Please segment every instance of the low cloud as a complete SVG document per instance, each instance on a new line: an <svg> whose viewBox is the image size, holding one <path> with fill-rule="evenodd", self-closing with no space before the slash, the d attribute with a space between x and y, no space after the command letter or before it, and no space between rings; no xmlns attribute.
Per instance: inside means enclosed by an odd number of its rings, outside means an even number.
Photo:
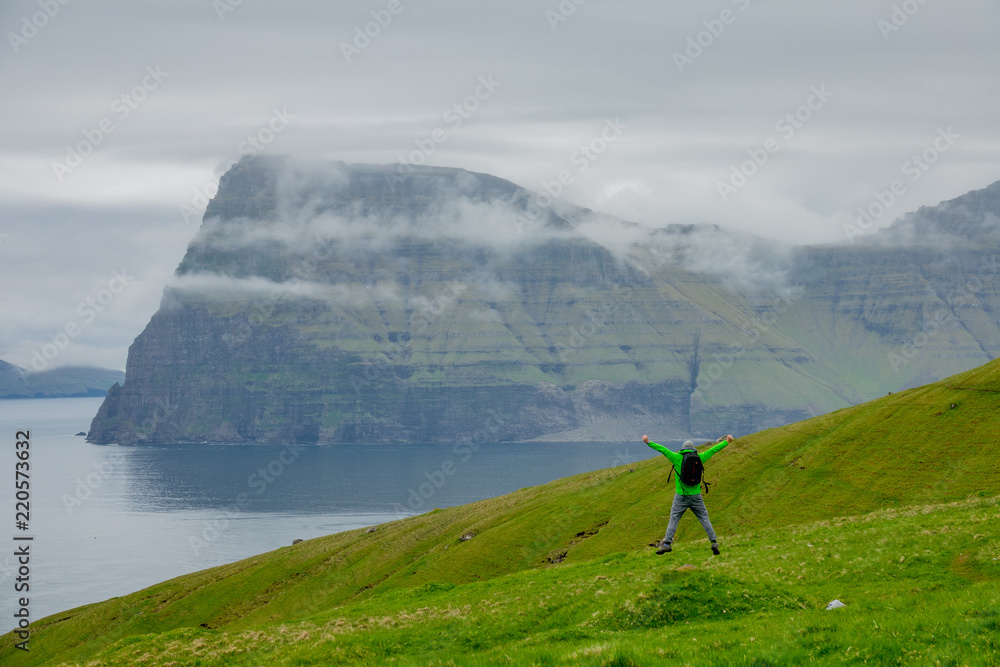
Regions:
<svg viewBox="0 0 1000 667"><path fill-rule="evenodd" d="M736 232L713 225L669 225L665 227L653 228L621 221L607 216L595 214L582 220L576 229L582 234L612 251L615 256L643 274L650 275L674 268L715 278L728 287L750 296L762 293L770 293L787 287L787 274L791 267L794 247L740 232Z"/></svg>
<svg viewBox="0 0 1000 667"><path fill-rule="evenodd" d="M923 248L947 251L995 246L1000 242L1000 219L992 211L979 209L982 205L981 198L1000 194L1000 187L991 186L985 190L931 207L922 207L915 212L908 213L890 225L871 234L860 236L854 240L859 244L895 247ZM988 205L995 208L995 203Z"/></svg>
<svg viewBox="0 0 1000 667"><path fill-rule="evenodd" d="M496 281L490 273L518 251L544 243L588 239L606 249L624 265L648 275L671 267L714 277L727 286L745 293L772 292L785 286L792 249L777 242L709 225L673 225L655 229L591 211L560 200L532 213L538 194L492 177L458 170L418 169L409 177L400 176L391 166L358 165L288 159L274 178L274 207L260 219L207 218L195 241L202 252L219 251L246 258L255 253L286 258L288 284L295 285L296 294L329 300L347 297L318 289L311 281L326 285L337 282L334 264L352 266L348 273L357 276L361 257L397 256L398 274L407 273L408 254L401 243L453 244L455 251L467 255L465 280L484 286ZM200 277L202 289L235 290L236 285L223 282L214 284ZM269 291L272 285L250 281L238 285L239 290ZM376 273L384 280L388 277L382 260ZM509 287L490 287L501 292Z"/></svg>
<svg viewBox="0 0 1000 667"><path fill-rule="evenodd" d="M316 300L344 307L355 307L376 302L394 302L403 303L404 299L397 286L389 284L367 286L356 283L340 283L334 284L295 280L278 282L259 277L237 278L211 273L195 273L177 276L168 283L167 290L176 294L229 302L296 299ZM165 304L171 300L165 297Z"/></svg>
<svg viewBox="0 0 1000 667"><path fill-rule="evenodd" d="M293 253L307 253L332 243L374 253L388 248L400 238L431 241L450 240L500 251L569 236L570 230L546 225L547 216L539 224L524 226L525 203L533 194L504 181L459 170L417 169L414 176L388 166L356 165L296 159L283 161L274 179L274 209L262 219L206 219L194 242L223 251L240 251L275 242ZM488 179L507 186L507 192L498 192ZM567 210L583 210L569 205L562 205Z"/></svg>

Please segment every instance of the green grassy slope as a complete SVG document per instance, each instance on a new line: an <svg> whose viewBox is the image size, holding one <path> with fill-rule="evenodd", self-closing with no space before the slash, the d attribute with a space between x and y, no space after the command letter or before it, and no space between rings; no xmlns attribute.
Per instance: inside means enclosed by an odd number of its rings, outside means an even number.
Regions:
<svg viewBox="0 0 1000 667"><path fill-rule="evenodd" d="M87 661L86 665L329 665L333 664L472 665L776 665L822 663L1000 665L1000 498L879 511L869 515L733 534L722 558L712 558L702 544L686 543L666 558L635 552L516 573L484 581L455 585L443 582L394 591L321 612L300 621L218 629L192 627L124 638ZM826 604L836 598L848 606L827 612Z"/></svg>
<svg viewBox="0 0 1000 667"><path fill-rule="evenodd" d="M31 656L18 656L25 665L53 659L84 660L119 640L152 633L249 632L331 614L345 605L381 604L395 595L406 602L416 590L433 590L439 585L518 586L504 577L538 575L610 557L638 568L649 557L647 543L662 535L672 491L666 488L666 461L661 458L577 476L465 506L440 510L378 527L374 533L354 531L311 540L233 564L184 576L133 594L58 614L35 623ZM1000 488L993 435L1000 424L1000 361L937 383L813 419L739 439L708 463L708 477L715 485L706 499L727 556L736 557L735 547L763 529L794 531L789 526L891 508L996 496ZM677 543L700 557L708 553L698 523L687 516L678 533ZM0 661L11 657L13 637L7 634L0 645ZM761 564L749 566L744 575L768 582ZM777 549L785 539L776 532L772 542ZM459 540L468 530L475 533L473 540ZM849 569L840 581L852 580Z"/></svg>

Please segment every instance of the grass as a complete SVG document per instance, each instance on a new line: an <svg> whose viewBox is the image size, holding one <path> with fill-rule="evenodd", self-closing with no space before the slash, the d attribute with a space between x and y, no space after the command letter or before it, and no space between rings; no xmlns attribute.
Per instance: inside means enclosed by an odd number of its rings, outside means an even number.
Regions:
<svg viewBox="0 0 1000 667"><path fill-rule="evenodd" d="M886 664L1000 664L1000 500L993 498L910 508L730 536L723 556L713 559L704 541L685 543L669 556L657 557L647 550L517 573L485 581L456 585L443 582L390 592L313 615L298 621L217 630L191 627L124 638L88 658L87 665L225 664L229 665L390 664L644 665L648 664L737 665L805 664L815 661ZM835 598L847 603L845 608L826 612L825 605Z"/></svg>
<svg viewBox="0 0 1000 667"><path fill-rule="evenodd" d="M725 551L713 559L696 520L685 516L671 555L655 558L647 543L662 535L671 494L663 458L571 477L466 506L438 510L381 526L375 532L353 531L314 539L225 566L183 576L129 595L58 614L34 623L31 654L16 653L18 664L494 664L793 664L811 662L997 664L1000 521L996 497L1000 492L994 436L999 426L1000 362L937 383L738 440L707 464L714 486L706 500ZM12 634L0 639L0 663L15 659ZM848 608L826 612L825 604L838 597Z"/></svg>

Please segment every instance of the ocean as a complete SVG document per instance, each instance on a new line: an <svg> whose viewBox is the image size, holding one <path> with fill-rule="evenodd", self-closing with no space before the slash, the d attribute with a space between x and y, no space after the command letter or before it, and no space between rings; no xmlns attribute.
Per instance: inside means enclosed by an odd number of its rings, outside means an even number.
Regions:
<svg viewBox="0 0 1000 667"><path fill-rule="evenodd" d="M474 448L456 444L356 445L317 446L192 444L125 446L89 444L75 433L86 432L103 398L0 400L0 438L6 439L2 488L10 515L1 537L10 547L0 552L0 588L4 589L2 614L12 628L15 599L28 596L33 619L138 590L172 577L231 562L309 538L359 528L503 494L570 475L641 460L657 455L641 443L497 443ZM30 514L26 529L17 528L14 485L17 431L29 431ZM15 592L19 565L14 550L30 543L29 592ZM32 541L14 541L13 537L33 537Z"/></svg>

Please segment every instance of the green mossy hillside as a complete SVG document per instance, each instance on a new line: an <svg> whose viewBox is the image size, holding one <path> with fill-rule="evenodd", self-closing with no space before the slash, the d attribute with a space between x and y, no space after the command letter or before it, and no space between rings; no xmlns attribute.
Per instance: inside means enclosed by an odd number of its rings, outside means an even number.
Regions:
<svg viewBox="0 0 1000 667"><path fill-rule="evenodd" d="M87 650L63 652L54 662L93 666L172 665L601 665L787 665L812 663L998 665L1000 656L1000 498L921 506L730 535L722 557L713 557L703 542L686 542L663 558L644 552L620 553L462 584L439 582L383 593L321 611L298 620L181 627L96 642ZM842 600L844 608L826 611L828 602Z"/></svg>
<svg viewBox="0 0 1000 667"><path fill-rule="evenodd" d="M996 591L997 524L994 500L941 509L937 504L1000 495L995 434L1000 426L1000 361L943 381L799 423L739 439L708 462L708 478L715 483L706 499L724 549L724 558L706 561L707 547L696 520L682 520L673 561L656 560L647 544L662 535L672 491L666 487L667 465L662 457L576 476L464 506L438 510L378 527L374 532L353 531L310 540L232 564L180 577L123 597L61 613L35 623L31 656L18 656L24 665L58 659L85 662L114 644L113 655L127 656L129 643L147 647L196 636L201 645L228 632L230 637L291 627L368 608L381 609L395 599L410 614L423 594L461 610L459 591L496 589L528 593L523 582L534 575L570 583L572 572L588 572L605 560L621 580L634 569L661 573L666 564L697 556L698 577L716 575L698 585L714 592L741 586L749 599L765 601L762 610L735 599L732 609L748 613L746 624L760 623L755 614L787 614L798 604L803 612L852 590L868 591L852 601L866 610L884 608L887 576L913 580L908 587L927 591L941 585L954 593L907 604L939 604L963 617L974 608L960 601L966 585ZM482 639L482 652L507 644L528 650L514 638L542 632L582 632L581 639L613 647L618 632L642 632L648 617L676 623L696 622L652 601L617 610L610 597L587 608L598 625L577 630L578 621L549 626L509 617L509 611L496 611L507 636ZM815 530L832 543L850 533L855 541L840 554L841 563L833 570L834 550L820 560L798 558L813 546L789 546L803 530ZM636 591L647 596L692 601L691 592L676 582L656 579L661 588ZM465 627L457 617L451 631L455 644L445 644L434 659L479 651L461 640ZM376 640L361 632L357 657L372 660L396 640ZM956 536L951 516L964 506L969 535ZM698 623L731 623L707 608L695 607ZM0 646L0 661L11 658L13 637L7 634ZM896 551L861 567L889 542ZM899 617L899 632L912 632L912 622ZM975 604L996 608L984 592ZM836 519L877 512L867 519ZM551 597L564 600L566 586ZM532 593L535 604L549 604ZM590 657L608 656L603 648Z"/></svg>

